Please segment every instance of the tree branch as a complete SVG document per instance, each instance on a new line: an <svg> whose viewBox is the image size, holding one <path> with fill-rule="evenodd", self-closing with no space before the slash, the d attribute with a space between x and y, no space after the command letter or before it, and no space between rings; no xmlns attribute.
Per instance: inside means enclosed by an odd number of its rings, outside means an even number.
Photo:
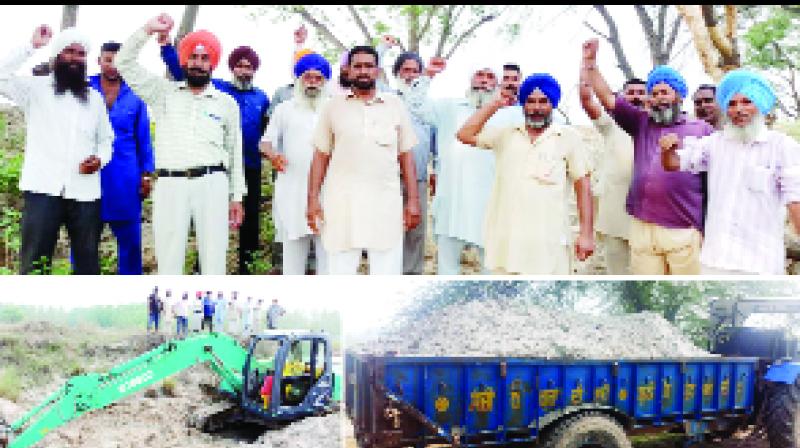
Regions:
<svg viewBox="0 0 800 448"><path fill-rule="evenodd" d="M497 15L490 14L482 17L482 18L471 26L463 33L457 38L447 55L444 59L449 59L453 55L455 51L463 42L467 38L471 35L481 26L497 18Z"/></svg>
<svg viewBox="0 0 800 448"><path fill-rule="evenodd" d="M420 41L425 35L429 31L432 21L432 20L436 13L438 8L442 5L431 5L430 9L425 22L421 29L419 33Z"/></svg>
<svg viewBox="0 0 800 448"><path fill-rule="evenodd" d="M657 35L659 39L659 45L663 51L663 44L666 33L665 27L666 23L666 14L669 7L668 5L659 5L658 9L657 22L658 27L657 30Z"/></svg>
<svg viewBox="0 0 800 448"><path fill-rule="evenodd" d="M658 38L655 33L654 25L644 6L640 5L634 5L637 14L651 53L651 60L654 65L659 65L660 47Z"/></svg>
<svg viewBox="0 0 800 448"><path fill-rule="evenodd" d="M351 15L352 15L355 22L358 27L364 35L367 45L371 45L373 42L373 38L366 25L357 11L354 6L350 4L351 5L347 5L347 8Z"/></svg>
<svg viewBox="0 0 800 448"><path fill-rule="evenodd" d="M448 5L444 16L442 19L442 29L436 49L435 56L440 57L442 56L447 37L450 33L452 29L452 15L456 5Z"/></svg>
<svg viewBox="0 0 800 448"><path fill-rule="evenodd" d="M584 21L583 24L592 31L592 32L610 42L610 38L609 36L604 34L595 28L590 24L589 25L588 21Z"/></svg>
<svg viewBox="0 0 800 448"><path fill-rule="evenodd" d="M703 19L714 47L719 51L723 58L723 63L727 65L733 59L733 49L731 43L726 41L722 35L718 27L718 23L713 10L713 5L703 4L701 8Z"/></svg>
<svg viewBox="0 0 800 448"><path fill-rule="evenodd" d="M618 63L618 67L623 73L626 79L630 79L634 77L633 72L623 50L619 37L618 29L616 24L604 5L593 5L594 9L601 15L609 28L608 39L609 42L612 46Z"/></svg>
<svg viewBox="0 0 800 448"><path fill-rule="evenodd" d="M665 48L665 54L671 55L673 49L676 42L682 19L679 13L673 22L667 42Z"/></svg>
<svg viewBox="0 0 800 448"><path fill-rule="evenodd" d="M301 6L294 7L293 11L302 17L307 22L313 26L318 32L323 37L333 44L339 52L345 51L346 47L329 29L329 28L310 14L307 9Z"/></svg>

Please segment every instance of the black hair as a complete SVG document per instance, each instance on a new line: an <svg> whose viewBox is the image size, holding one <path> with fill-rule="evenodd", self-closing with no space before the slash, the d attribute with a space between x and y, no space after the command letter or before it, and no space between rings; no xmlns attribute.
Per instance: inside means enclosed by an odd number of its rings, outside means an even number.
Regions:
<svg viewBox="0 0 800 448"><path fill-rule="evenodd" d="M703 90L710 90L714 93L716 93L716 86L713 84L700 84L695 91L695 95L698 91Z"/></svg>
<svg viewBox="0 0 800 448"><path fill-rule="evenodd" d="M508 63L503 65L503 70L511 70L516 71L516 72L521 74L521 69L519 65L514 63Z"/></svg>
<svg viewBox="0 0 800 448"><path fill-rule="evenodd" d="M421 57L417 53L413 52L404 52L399 55L396 59L394 63L392 72L396 77L402 65L408 60L413 60L417 62L419 66L420 71L424 71L424 64Z"/></svg>
<svg viewBox="0 0 800 448"><path fill-rule="evenodd" d="M379 57L378 53L374 47L365 45L359 45L361 46L356 46L349 50L348 55L347 61L350 66L353 56L357 54L370 54L374 56L377 67L379 64Z"/></svg>
<svg viewBox="0 0 800 448"><path fill-rule="evenodd" d="M100 51L103 52L114 52L114 53L118 52L121 47L121 44L117 42L110 41L103 44L102 45Z"/></svg>
<svg viewBox="0 0 800 448"><path fill-rule="evenodd" d="M629 79L623 84L623 91L628 86L632 84L637 84L646 85L647 83L643 80L640 79L636 77L633 77Z"/></svg>

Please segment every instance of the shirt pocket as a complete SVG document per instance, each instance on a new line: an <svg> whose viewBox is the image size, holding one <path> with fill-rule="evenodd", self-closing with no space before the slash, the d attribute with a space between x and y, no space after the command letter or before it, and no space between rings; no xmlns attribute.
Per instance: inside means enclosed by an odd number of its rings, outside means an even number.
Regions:
<svg viewBox="0 0 800 448"><path fill-rule="evenodd" d="M560 156L554 151L542 151L541 148L539 148L530 153L526 161L526 168L527 176L534 179L538 183L542 185L560 185L563 176L559 176L558 170L560 165Z"/></svg>
<svg viewBox="0 0 800 448"><path fill-rule="evenodd" d="M395 123L386 121L382 122L377 122L373 124L373 128L371 133L372 141L380 147L390 150L396 149L399 138L399 125Z"/></svg>
<svg viewBox="0 0 800 448"><path fill-rule="evenodd" d="M767 194L772 190L773 182L772 170L767 167L761 166L750 166L745 170L746 180L746 184L749 190L752 192L760 194Z"/></svg>
<svg viewBox="0 0 800 448"><path fill-rule="evenodd" d="M212 110L206 110L201 113L201 122L197 129L198 136L202 141L210 144L216 147L222 147L224 139L224 124L222 116L219 112Z"/></svg>

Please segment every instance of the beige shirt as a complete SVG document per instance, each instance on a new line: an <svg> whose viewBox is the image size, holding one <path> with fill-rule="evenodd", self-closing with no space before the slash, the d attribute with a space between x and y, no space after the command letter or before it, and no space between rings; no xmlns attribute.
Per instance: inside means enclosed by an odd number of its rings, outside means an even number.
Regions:
<svg viewBox="0 0 800 448"><path fill-rule="evenodd" d="M626 200L631 181L633 166L633 142L631 137L623 130L617 124L604 110L601 115L593 123L604 139L604 155L602 159L600 176L602 180L600 188L598 213L595 227L598 232L614 237L629 239L631 217L626 210Z"/></svg>
<svg viewBox="0 0 800 448"><path fill-rule="evenodd" d="M224 164L228 172L230 200L240 201L246 190L243 168L242 144L239 107L233 98L215 88L210 84L198 96L192 93L185 82L174 82L148 72L137 61L138 55L149 37L143 28L133 34L122 46L115 60L118 70L127 83L147 105L156 126L154 148L155 165L157 169L181 170L195 167Z"/></svg>
<svg viewBox="0 0 800 448"><path fill-rule="evenodd" d="M477 137L478 147L495 150L496 158L496 171L492 195L487 208L485 224L485 267L491 270L527 274L567 274L558 268L564 266L564 262L554 260L555 254L563 254L572 241L569 225L569 199L574 182L589 173L589 162L576 131L566 126L553 124L532 143L524 126L493 128L485 128Z"/></svg>
<svg viewBox="0 0 800 448"><path fill-rule="evenodd" d="M350 94L333 97L322 109L312 142L317 150L330 154L330 162L322 188L321 199L324 216L321 233L324 248L330 252L339 252L354 249L388 250L403 242L403 205L398 158L399 153L409 151L417 142L408 111L400 99L392 93L378 92L373 100L365 102Z"/></svg>

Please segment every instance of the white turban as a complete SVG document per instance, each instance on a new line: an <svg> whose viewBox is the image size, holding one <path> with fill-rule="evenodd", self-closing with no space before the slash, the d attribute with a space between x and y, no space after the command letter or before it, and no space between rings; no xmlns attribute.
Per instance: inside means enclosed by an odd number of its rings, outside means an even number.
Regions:
<svg viewBox="0 0 800 448"><path fill-rule="evenodd" d="M70 27L63 30L55 37L51 45L52 54L53 58L57 57L65 48L73 44L80 44L88 55L90 51L90 44L88 38L74 27Z"/></svg>

